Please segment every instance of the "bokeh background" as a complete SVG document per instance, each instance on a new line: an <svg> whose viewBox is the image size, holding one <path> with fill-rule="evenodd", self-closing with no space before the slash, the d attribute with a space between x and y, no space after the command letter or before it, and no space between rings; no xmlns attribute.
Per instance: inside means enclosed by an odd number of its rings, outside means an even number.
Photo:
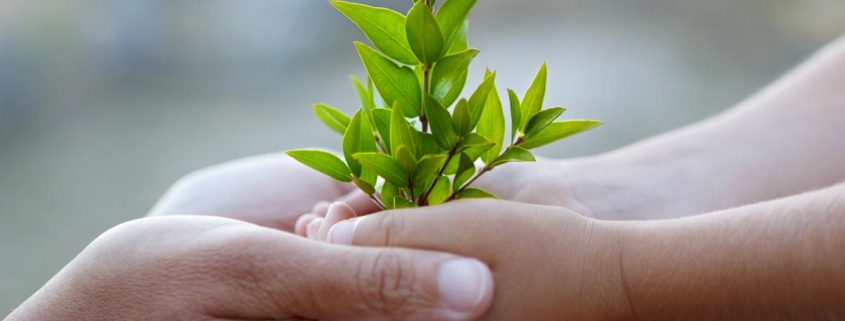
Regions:
<svg viewBox="0 0 845 321"><path fill-rule="evenodd" d="M358 106L346 76L364 74L351 43L362 35L323 0L92 0L88 1L0 0L0 316L4 315L46 281L101 232L118 223L143 215L170 184L193 169L244 156L306 146L338 147L338 139L309 113L312 102L325 102L351 112ZM470 86L478 83L485 66L499 71L499 87L524 91L544 59L550 67L548 104L568 106L570 117L602 118L607 124L593 132L542 150L546 156L569 157L603 152L710 116L732 106L794 66L819 47L845 31L845 0L579 0L481 0L472 16L471 44L483 51L472 68ZM407 10L409 1L384 0L367 2Z"/></svg>

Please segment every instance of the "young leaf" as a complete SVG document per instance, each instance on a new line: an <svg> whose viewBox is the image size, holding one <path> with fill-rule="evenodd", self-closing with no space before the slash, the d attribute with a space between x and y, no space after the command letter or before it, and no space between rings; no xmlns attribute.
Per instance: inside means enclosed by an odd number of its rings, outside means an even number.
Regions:
<svg viewBox="0 0 845 321"><path fill-rule="evenodd" d="M330 4L347 17L361 29L374 45L386 55L402 63L409 65L413 65L417 63L417 59L411 50L406 35L406 19L402 14L389 9L374 7L362 4L330 0Z"/></svg>
<svg viewBox="0 0 845 321"><path fill-rule="evenodd" d="M451 149L455 145L457 138L453 125L452 118L448 111L432 98L429 95L426 107L426 111L432 134L438 145L444 149Z"/></svg>
<svg viewBox="0 0 845 321"><path fill-rule="evenodd" d="M352 155L364 152L373 152L377 151L376 143L373 136L373 132L365 110L359 110L353 117L343 137L342 147L344 156L353 176L359 178L373 186L376 182L376 175L371 171L367 170L363 170L360 164Z"/></svg>
<svg viewBox="0 0 845 321"><path fill-rule="evenodd" d="M532 116L528 122L525 129L525 133L526 137L530 137L537 134L558 118L564 113L565 109L561 107L554 107L539 112Z"/></svg>
<svg viewBox="0 0 845 321"><path fill-rule="evenodd" d="M447 50L447 55L460 52L468 49L468 42L469 24L467 20L465 20L452 42L451 47Z"/></svg>
<svg viewBox="0 0 845 321"><path fill-rule="evenodd" d="M428 197L428 204L432 206L441 204L448 200L451 193L451 185L447 176L443 176L437 180Z"/></svg>
<svg viewBox="0 0 845 321"><path fill-rule="evenodd" d="M434 66L432 70L430 89L431 95L445 108L450 107L460 95L465 85L467 79L468 69L472 60L478 55L479 51L474 49L470 49L446 56L439 60Z"/></svg>
<svg viewBox="0 0 845 321"><path fill-rule="evenodd" d="M422 63L432 63L441 57L444 50L444 38L439 26L431 11L424 1L418 1L408 13L406 26L407 38L412 50Z"/></svg>
<svg viewBox="0 0 845 321"><path fill-rule="evenodd" d="M360 100L362 106L365 110L370 111L376 107L373 95L371 89L366 86L356 77L353 75L349 77L355 88ZM368 81L368 83L372 83Z"/></svg>
<svg viewBox="0 0 845 321"><path fill-rule="evenodd" d="M456 106L452 116L453 122L453 126L458 136L464 136L468 134L472 129L470 126L470 113L468 107L467 101L465 99L461 99Z"/></svg>
<svg viewBox="0 0 845 321"><path fill-rule="evenodd" d="M521 111L520 102L518 96L512 89L508 89L509 102L510 106L511 122L511 142L515 139L517 134L521 129Z"/></svg>
<svg viewBox="0 0 845 321"><path fill-rule="evenodd" d="M376 88L387 103L391 106L397 101L407 117L415 117L419 115L421 107L421 93L420 84L413 70L407 67L402 67L398 66L368 46L357 41L355 45L371 79L373 79Z"/></svg>
<svg viewBox="0 0 845 321"><path fill-rule="evenodd" d="M506 163L513 162L530 162L537 161L531 152L523 147L516 146L512 146L505 151L496 161L488 166L493 167L499 166Z"/></svg>
<svg viewBox="0 0 845 321"><path fill-rule="evenodd" d="M339 110L327 105L321 104L316 104L312 107L315 113L321 121L331 129L343 135L350 121L350 117L345 114Z"/></svg>
<svg viewBox="0 0 845 321"><path fill-rule="evenodd" d="M488 96L481 118L477 126L476 132L490 141L494 144L491 149L484 153L481 157L485 164L488 164L497 158L502 149L505 133L505 123L504 114L501 102L495 86L494 85Z"/></svg>
<svg viewBox="0 0 845 321"><path fill-rule="evenodd" d="M538 112L542 109L546 89L547 75L547 68L545 62L541 67L531 86L529 88L521 104L521 124L520 129L524 131L525 127L530 119L530 117Z"/></svg>
<svg viewBox="0 0 845 321"><path fill-rule="evenodd" d="M478 152L472 155L480 155L485 151L487 151L496 144L487 138L477 133L470 133L464 137L457 151L459 152L463 152L469 149L482 149Z"/></svg>
<svg viewBox="0 0 845 321"><path fill-rule="evenodd" d="M392 114L392 110L383 108L377 108L372 110L370 116L378 134L381 139L383 144L389 149L390 145L390 121Z"/></svg>
<svg viewBox="0 0 845 321"><path fill-rule="evenodd" d="M394 106L391 116L390 127L390 149L394 156L400 147L404 145L411 150L416 150L414 139L412 136L411 129L401 110L398 106Z"/></svg>
<svg viewBox="0 0 845 321"><path fill-rule="evenodd" d="M436 15L436 19L446 40L447 48L455 41L460 28L464 23L472 8L478 0L446 0L441 6Z"/></svg>
<svg viewBox="0 0 845 321"><path fill-rule="evenodd" d="M522 141L518 146L528 149L534 149L551 143L564 138L590 130L602 124L600 121L592 120L565 120L567 121L554 122L535 135Z"/></svg>
<svg viewBox="0 0 845 321"><path fill-rule="evenodd" d="M393 209L395 204L394 199L398 197L399 193L398 188L386 181L381 188L380 196L382 201L387 209Z"/></svg>
<svg viewBox="0 0 845 321"><path fill-rule="evenodd" d="M476 169L474 163L467 155L462 153L457 171L455 176L453 185L455 190L460 189L475 173Z"/></svg>
<svg viewBox="0 0 845 321"><path fill-rule="evenodd" d="M378 153L360 153L353 156L361 163L363 167L367 168L373 171L390 183L398 187L404 187L408 186L407 176L399 163L392 158L386 155Z"/></svg>
<svg viewBox="0 0 845 321"><path fill-rule="evenodd" d="M409 178L413 174L416 169L417 164L417 160L413 154L406 146L401 145L398 150L395 157L398 162Z"/></svg>
<svg viewBox="0 0 845 321"><path fill-rule="evenodd" d="M353 178L352 181L359 189L368 195L372 195L375 193L375 189L373 185L374 184L369 183L357 178Z"/></svg>
<svg viewBox="0 0 845 321"><path fill-rule="evenodd" d="M401 197L394 197L393 203L394 201L394 209L410 208L414 208L417 207L415 203L411 201Z"/></svg>
<svg viewBox="0 0 845 321"><path fill-rule="evenodd" d="M303 164L331 177L342 182L352 182L352 173L345 163L339 158L333 154L324 151L314 150L294 150L290 151L287 151L286 154Z"/></svg>
<svg viewBox="0 0 845 321"><path fill-rule="evenodd" d="M484 110L484 107L487 101L489 94L495 85L495 80L496 74L492 73L485 77L485 79L471 96L468 102L468 107L470 115L470 130L474 129L479 121Z"/></svg>
<svg viewBox="0 0 845 321"><path fill-rule="evenodd" d="M427 190L431 185L436 177L438 177L440 170L445 164L446 160L446 155L437 155L433 156L426 156L419 160L416 170L413 176L413 180L415 184L415 190Z"/></svg>
<svg viewBox="0 0 845 321"><path fill-rule="evenodd" d="M476 188L469 188L462 191L456 195L455 199L469 199L490 198L494 199L499 197L493 194L482 189Z"/></svg>

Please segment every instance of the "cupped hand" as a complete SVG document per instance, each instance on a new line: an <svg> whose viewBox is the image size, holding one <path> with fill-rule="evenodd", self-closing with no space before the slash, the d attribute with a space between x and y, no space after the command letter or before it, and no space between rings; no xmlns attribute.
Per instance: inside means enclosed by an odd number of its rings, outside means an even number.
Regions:
<svg viewBox="0 0 845 321"><path fill-rule="evenodd" d="M190 216L171 216L140 219L121 225L102 235L6 320L314 320L368 320L471 321L480 316L489 306L493 294L492 274L482 262L449 254L426 251L394 249L370 249L331 245L302 238L276 230L225 218Z"/></svg>
<svg viewBox="0 0 845 321"><path fill-rule="evenodd" d="M391 211L338 222L329 228L310 232L311 237L336 243L370 247L395 247L442 251L481 259L491 267L495 275L497 291L493 307L483 320L615 320L630 316L620 263L621 243L621 231L617 223L590 219L561 208L531 205L497 200L464 200L427 208ZM339 204L332 206L328 216L333 221L355 215L351 208Z"/></svg>

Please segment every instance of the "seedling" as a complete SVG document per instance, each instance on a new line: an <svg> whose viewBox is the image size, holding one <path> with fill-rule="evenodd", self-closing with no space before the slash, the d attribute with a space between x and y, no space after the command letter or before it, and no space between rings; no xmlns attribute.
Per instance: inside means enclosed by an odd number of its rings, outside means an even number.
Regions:
<svg viewBox="0 0 845 321"><path fill-rule="evenodd" d="M361 108L350 117L339 110L323 104L314 105L315 113L329 128L342 135L343 159L328 152L317 150L293 150L286 153L302 163L339 181L353 183L383 208L388 209L435 205L458 199L495 197L492 193L470 186L482 175L508 163L536 161L531 150L591 129L602 123L595 120L557 120L566 110L561 107L543 108L548 69L544 63L522 99L512 90L506 91L510 109L510 134L506 135L506 122L502 105L495 83L496 73L488 70L483 80L468 99L459 97L464 89L470 64L480 51L468 47L468 16L477 0L446 0L438 5L435 0L415 0L407 16L389 9L348 2L329 0L330 4L359 27L375 48L360 42L354 44L367 72L366 83L353 76L351 80L360 98Z"/></svg>

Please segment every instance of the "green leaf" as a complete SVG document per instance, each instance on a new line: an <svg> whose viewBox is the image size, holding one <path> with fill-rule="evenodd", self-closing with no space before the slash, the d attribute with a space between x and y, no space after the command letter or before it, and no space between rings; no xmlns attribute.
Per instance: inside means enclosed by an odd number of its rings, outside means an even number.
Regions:
<svg viewBox="0 0 845 321"><path fill-rule="evenodd" d="M465 85L467 78L469 66L473 59L478 55L479 51L474 49L469 49L464 51L452 54L444 57L435 64L432 70L430 89L431 95L445 108L450 107L460 95Z"/></svg>
<svg viewBox="0 0 845 321"><path fill-rule="evenodd" d="M371 89L364 85L358 78L351 74L350 79L354 86L359 97L362 106L365 110L370 111L376 107L373 95ZM368 81L369 85L372 83Z"/></svg>
<svg viewBox="0 0 845 321"><path fill-rule="evenodd" d="M375 193L375 189L373 185L374 184L369 183L357 178L353 178L352 182L362 191L368 195L372 195Z"/></svg>
<svg viewBox="0 0 845 321"><path fill-rule="evenodd" d="M558 118L564 113L565 109L561 107L554 107L539 112L532 116L525 128L525 133L526 137L530 137L535 135L544 129L550 124Z"/></svg>
<svg viewBox="0 0 845 321"><path fill-rule="evenodd" d="M413 176L414 186L415 190L427 190L438 176L441 169L445 164L447 156L445 155L434 155L432 156L426 156L419 160L416 170Z"/></svg>
<svg viewBox="0 0 845 321"><path fill-rule="evenodd" d="M490 198L494 199L499 197L493 194L482 189L476 188L469 188L462 191L456 195L456 199L471 199Z"/></svg>
<svg viewBox="0 0 845 321"><path fill-rule="evenodd" d="M447 47L450 47L455 40L460 29L466 20L472 8L478 0L446 0L441 6L436 15L436 19L444 36L445 36Z"/></svg>
<svg viewBox="0 0 845 321"><path fill-rule="evenodd" d="M495 161L488 166L493 167L499 166L506 163L515 162L532 162L536 160L532 153L527 149L517 146L511 146Z"/></svg>
<svg viewBox="0 0 845 321"><path fill-rule="evenodd" d="M371 184L375 184L376 178L372 172L368 171L362 171L361 165L354 159L353 155L358 153L367 152L375 152L377 149L375 141L368 117L366 115L366 111L360 110L353 116L343 138L343 153L347 163L353 175Z"/></svg>
<svg viewBox="0 0 845 321"><path fill-rule="evenodd" d="M406 19L402 14L389 9L370 6L362 4L330 0L330 4L347 17L360 28L372 43L386 55L404 64L413 65L417 63L417 59L411 50L406 35Z"/></svg>
<svg viewBox="0 0 845 321"><path fill-rule="evenodd" d="M441 148L436 139L435 139L433 135L426 133L421 133L416 131L421 137L420 141L422 142L421 156L428 155L441 154L446 152L446 149Z"/></svg>
<svg viewBox="0 0 845 321"><path fill-rule="evenodd" d="M489 164L497 158L502 149L505 133L505 121L504 114L501 102L495 86L493 86L486 103L480 120L477 126L476 132L487 139L494 144L489 151L485 152L481 157L485 164Z"/></svg>
<svg viewBox="0 0 845 321"><path fill-rule="evenodd" d="M331 177L342 182L352 182L352 173L345 163L339 158L333 154L324 151L314 150L294 150L290 151L287 151L286 154L303 164Z"/></svg>
<svg viewBox="0 0 845 321"><path fill-rule="evenodd" d="M487 138L476 133L470 133L463 138L457 151L462 152L466 151L470 149L476 149L481 151L474 153L473 152L473 156L478 155L480 156L484 151L487 151L496 144Z"/></svg>
<svg viewBox="0 0 845 321"><path fill-rule="evenodd" d="M527 149L534 149L568 137L577 134L590 130L602 124L602 122L595 120L565 120L567 121L554 122L544 129L535 135L522 141L519 145L520 146Z"/></svg>
<svg viewBox="0 0 845 321"><path fill-rule="evenodd" d="M429 96L428 103L426 106L426 113L431 129L432 134L438 145L444 149L451 149L455 144L458 138L454 129L452 118L448 111L439 104L439 103Z"/></svg>
<svg viewBox="0 0 845 321"><path fill-rule="evenodd" d="M371 80L372 78L376 88L386 102L391 106L398 102L407 117L418 117L421 107L421 88L417 77L412 69L402 66L398 66L368 46L357 41L355 45Z"/></svg>
<svg viewBox="0 0 845 321"><path fill-rule="evenodd" d="M438 205L443 203L447 201L450 196L451 192L451 185L448 177L443 176L437 180L428 197L428 204L432 206Z"/></svg>
<svg viewBox="0 0 845 321"><path fill-rule="evenodd" d="M524 131L525 127L530 119L531 116L539 112L542 108L545 95L547 78L547 68L545 62L541 67L531 86L529 88L521 104L521 124L520 129Z"/></svg>
<svg viewBox="0 0 845 321"><path fill-rule="evenodd" d="M412 175L416 169L417 164L417 160L413 154L406 146L401 145L398 150L395 157L398 162L409 178Z"/></svg>
<svg viewBox="0 0 845 321"><path fill-rule="evenodd" d="M470 113L468 107L467 101L465 99L461 99L456 106L452 116L453 122L453 126L455 130L457 135L462 136L467 135L472 129L470 126Z"/></svg>
<svg viewBox="0 0 845 321"><path fill-rule="evenodd" d="M482 114L490 92L491 92L495 85L495 80L496 74L494 73L490 73L471 96L468 102L468 107L470 115L470 131L475 128Z"/></svg>
<svg viewBox="0 0 845 321"><path fill-rule="evenodd" d="M381 188L380 196L385 206L389 209L393 209L395 204L394 200L398 197L399 193L398 188L386 181Z"/></svg>
<svg viewBox="0 0 845 321"><path fill-rule="evenodd" d="M413 202L404 198L400 197L396 196L398 197L394 197L394 201L393 199L394 205L393 209L411 208L415 208L418 206Z"/></svg>
<svg viewBox="0 0 845 321"><path fill-rule="evenodd" d="M518 96L512 89L508 89L509 102L510 106L511 122L511 142L515 139L517 134L521 129L521 111L520 102Z"/></svg>
<svg viewBox="0 0 845 321"><path fill-rule="evenodd" d="M361 153L353 155L364 167L372 170L388 182L398 187L404 187L408 186L407 176L402 167L396 160L386 155L379 153Z"/></svg>
<svg viewBox="0 0 845 321"><path fill-rule="evenodd" d="M432 63L441 57L443 53L445 40L438 24L429 8L424 1L418 1L409 12L407 18L406 30L409 43L412 50L422 63Z"/></svg>
<svg viewBox="0 0 845 321"><path fill-rule="evenodd" d="M321 121L331 129L343 135L350 121L350 117L339 110L327 105L321 104L315 104L313 107L314 112Z"/></svg>
<svg viewBox="0 0 845 321"><path fill-rule="evenodd" d="M451 47L447 50L447 55L460 52L468 49L468 44L469 22L465 21L453 40Z"/></svg>
<svg viewBox="0 0 845 321"><path fill-rule="evenodd" d="M390 149L392 154L395 156L400 146L405 146L412 150L416 150L414 139L412 136L411 129L401 110L396 106L394 106L391 116L390 127Z"/></svg>
<svg viewBox="0 0 845 321"><path fill-rule="evenodd" d="M460 189L475 173L476 169L474 163L467 155L462 153L457 171L455 176L453 185L455 190Z"/></svg>
<svg viewBox="0 0 845 321"><path fill-rule="evenodd" d="M372 110L370 116L377 131L381 139L383 144L388 148L390 147L390 121L392 113L392 109L377 108Z"/></svg>

